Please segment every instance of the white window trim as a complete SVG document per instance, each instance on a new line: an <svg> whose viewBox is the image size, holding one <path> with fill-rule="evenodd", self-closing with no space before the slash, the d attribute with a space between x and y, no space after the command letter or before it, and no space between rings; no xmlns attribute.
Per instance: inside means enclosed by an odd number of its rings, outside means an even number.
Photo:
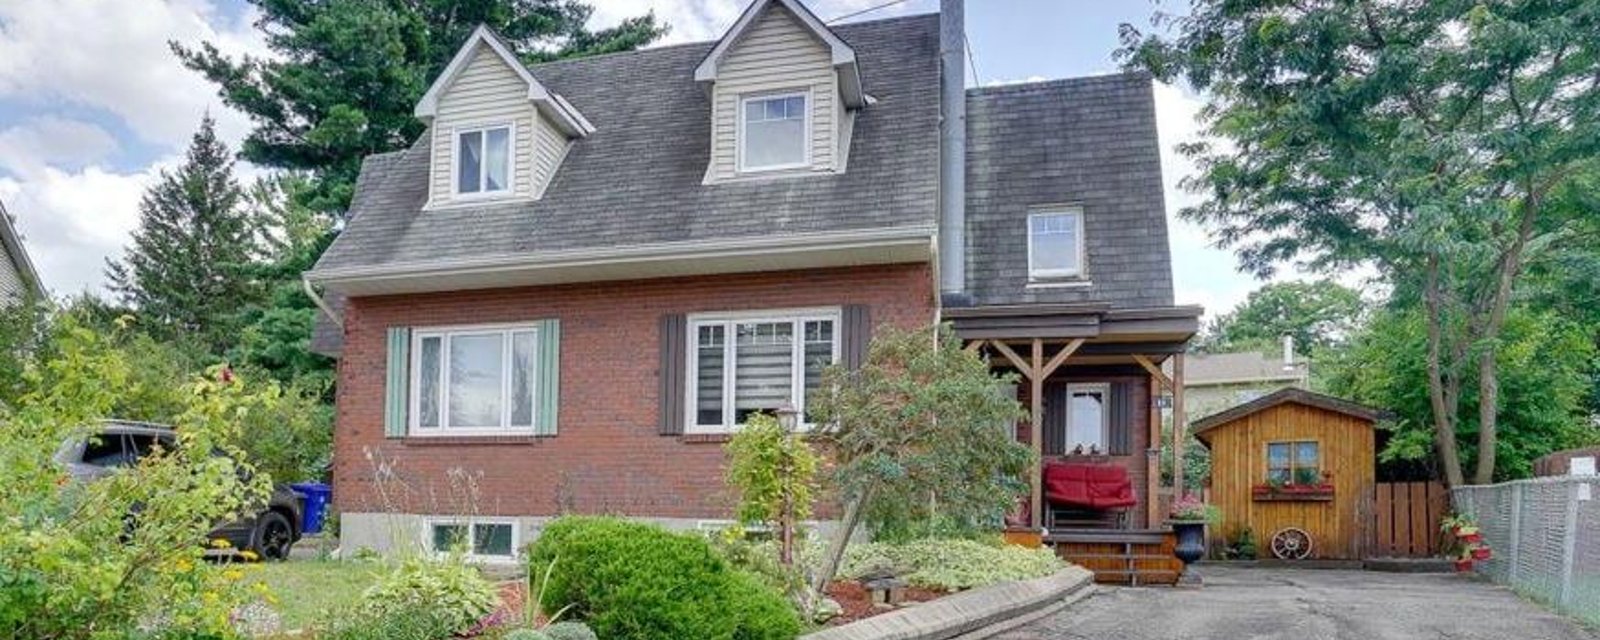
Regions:
<svg viewBox="0 0 1600 640"><path fill-rule="evenodd" d="M692 314L687 319L686 354L686 392L684 433L692 435L733 433L743 425L734 423L735 408L734 355L735 332L725 329L723 344L723 410L722 425L698 425L698 331L701 326L769 322L790 322L798 325L794 343L795 356L791 371L791 402L797 411L804 413L805 402L804 355L804 322L824 320L833 322L832 361L837 364L842 356L842 309L838 307ZM805 423L797 426L800 431L809 430L814 427L814 423Z"/></svg>
<svg viewBox="0 0 1600 640"><path fill-rule="evenodd" d="M791 170L811 167L813 160L813 118L815 106L811 88L741 94L737 102L737 137L735 141L736 167L738 173L747 174ZM785 98L803 97L805 101L803 124L803 158L801 162L788 164L753 167L747 166L745 155L747 116L746 104L752 101Z"/></svg>
<svg viewBox="0 0 1600 640"><path fill-rule="evenodd" d="M1073 414L1071 405L1074 392L1099 392L1101 396L1100 453L1108 453L1111 445L1110 438L1110 383L1098 382L1096 383L1069 383L1066 387L1066 399L1064 432L1062 441L1065 449L1070 452L1078 443L1069 441L1072 431Z"/></svg>
<svg viewBox="0 0 1600 640"><path fill-rule="evenodd" d="M534 403L531 426L510 426L512 372L508 368L503 372L501 393L504 400L501 413L502 427L480 428L455 428L447 426L449 385L448 346L450 336L496 333L504 334L502 349L502 365L506 367L511 361L513 346L511 336L515 333L532 332L536 343L540 339L538 327L530 322L493 324L417 327L412 329L408 368L409 399L408 404L408 436L427 437L495 436L504 435L533 435L537 433L539 418L538 393L533 394ZM421 363L423 338L442 337L441 350L439 396L440 425L432 427L420 426L421 396ZM537 357L532 364L531 376L537 389L539 378L542 374Z"/></svg>
<svg viewBox="0 0 1600 640"><path fill-rule="evenodd" d="M421 534L421 547L438 556L447 556L451 550L433 548L433 528L440 525L453 526L465 525L467 529L469 538L467 541L466 558L473 560L488 561L513 561L517 559L521 543L521 531L516 520L512 518L478 517L431 517L423 519L423 528ZM474 525L509 525L511 529L511 555L487 555L474 553L475 541L471 539Z"/></svg>
<svg viewBox="0 0 1600 640"><path fill-rule="evenodd" d="M1035 210L1029 214L1027 220L1027 248L1028 270L1030 281L1034 281L1080 277L1084 274L1087 255L1086 249L1087 243L1084 236L1084 220L1085 216L1083 208L1078 206L1064 206ZM1076 226L1077 269L1040 269L1035 267L1034 256L1034 222L1036 218L1057 216L1074 215Z"/></svg>
<svg viewBox="0 0 1600 640"><path fill-rule="evenodd" d="M449 179L450 189L453 200L461 201L502 199L515 194L517 175L517 128L514 121L497 122L463 124L452 127L450 140L452 161ZM461 192L460 187L460 163L463 155L460 140L462 134L487 131L501 128L508 129L507 170L506 188L497 190L482 190L475 192ZM484 171L480 168L479 176L480 186L486 182ZM485 153L487 144L485 135Z"/></svg>

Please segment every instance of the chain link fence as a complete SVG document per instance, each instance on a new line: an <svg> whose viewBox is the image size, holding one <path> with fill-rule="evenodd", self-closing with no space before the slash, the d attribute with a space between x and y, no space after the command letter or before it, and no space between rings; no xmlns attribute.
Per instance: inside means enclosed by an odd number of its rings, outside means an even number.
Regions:
<svg viewBox="0 0 1600 640"><path fill-rule="evenodd" d="M1485 541L1493 548L1493 558L1477 565L1478 570L1497 582L1589 623L1600 626L1600 478L1567 476L1515 481L1493 485L1467 486L1452 490L1456 511L1476 517Z"/></svg>

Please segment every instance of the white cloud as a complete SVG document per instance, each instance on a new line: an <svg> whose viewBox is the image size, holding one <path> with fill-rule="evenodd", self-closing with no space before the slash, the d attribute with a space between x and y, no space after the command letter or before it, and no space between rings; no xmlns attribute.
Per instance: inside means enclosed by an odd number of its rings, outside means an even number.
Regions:
<svg viewBox="0 0 1600 640"><path fill-rule="evenodd" d="M52 116L41 116L7 128L0 128L0 167L16 174L26 176L36 175L49 165L79 166L99 161L116 151L119 145L113 136L95 124Z"/></svg>
<svg viewBox="0 0 1600 640"><path fill-rule="evenodd" d="M657 45L664 45L713 40L719 38L733 23L750 0L595 0L595 12L590 21L591 29L613 26L623 19L640 15L653 11L658 20L669 24L672 30ZM829 21L883 4L886 0L807 0L807 6L822 20ZM929 9L923 0L911 0L850 18L850 21L884 18Z"/></svg>
<svg viewBox="0 0 1600 640"><path fill-rule="evenodd" d="M264 54L266 50L248 15L235 24L227 24L207 0L25 0L0 2L0 99L25 104L51 104L63 102L106 110L120 118L143 140L170 148L182 147L207 108L217 117L222 138L236 141L249 129L245 116L221 107L214 86L183 66L167 47L170 40L192 45L209 40L227 52Z"/></svg>

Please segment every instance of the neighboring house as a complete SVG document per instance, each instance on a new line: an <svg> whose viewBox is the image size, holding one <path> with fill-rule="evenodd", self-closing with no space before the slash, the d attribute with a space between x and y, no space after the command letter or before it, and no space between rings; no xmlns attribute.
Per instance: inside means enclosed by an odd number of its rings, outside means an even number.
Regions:
<svg viewBox="0 0 1600 640"><path fill-rule="evenodd" d="M1136 73L965 90L960 11L827 26L797 0L755 0L720 40L526 66L486 28L475 32L416 107L429 129L408 149L365 159L346 227L306 279L323 293L330 319L316 334L317 349L339 357L333 480L344 545L385 549L399 539L430 545L463 533L482 557L508 556L560 512L617 513L680 527L712 526L730 516L733 498L723 481L723 441L751 413L804 403L826 364L859 364L875 326L917 327L943 319L1000 368L1016 366L1029 376L1019 393L1034 415L1018 432L1056 460L1083 443L1132 473L1143 506L1157 479L1153 390L1174 382L1157 367L1186 349L1201 310L1174 306L1151 81ZM1134 525L1154 524L1145 506Z"/></svg>
<svg viewBox="0 0 1600 640"><path fill-rule="evenodd" d="M15 301L27 296L42 296L45 291L15 227L14 221L0 201L0 249L4 254L0 260L0 301Z"/></svg>
<svg viewBox="0 0 1600 640"><path fill-rule="evenodd" d="M1251 401L1287 387L1310 388L1310 367L1308 361L1295 359L1292 354L1288 356L1258 352L1194 354L1188 355L1185 362L1186 395L1185 404L1189 416L1197 418L1210 415L1231 407Z"/></svg>

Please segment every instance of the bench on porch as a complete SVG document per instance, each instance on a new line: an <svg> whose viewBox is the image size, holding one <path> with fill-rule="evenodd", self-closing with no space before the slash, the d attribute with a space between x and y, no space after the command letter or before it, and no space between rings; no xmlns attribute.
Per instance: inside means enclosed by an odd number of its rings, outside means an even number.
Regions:
<svg viewBox="0 0 1600 640"><path fill-rule="evenodd" d="M1061 527L1082 528L1086 527L1127 529L1130 525L1129 510L1139 504L1126 469L1115 465L1054 462L1043 466L1043 485L1048 506L1045 515L1045 525L1049 530Z"/></svg>

